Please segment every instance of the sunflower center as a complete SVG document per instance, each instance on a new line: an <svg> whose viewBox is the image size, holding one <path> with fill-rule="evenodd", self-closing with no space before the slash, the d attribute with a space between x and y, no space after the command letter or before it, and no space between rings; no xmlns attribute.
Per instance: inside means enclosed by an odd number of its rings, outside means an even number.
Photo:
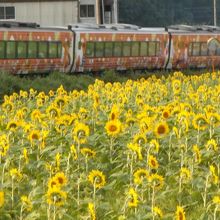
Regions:
<svg viewBox="0 0 220 220"><path fill-rule="evenodd" d="M14 123L11 123L10 126L10 128L16 128L18 126Z"/></svg>
<svg viewBox="0 0 220 220"><path fill-rule="evenodd" d="M167 131L166 130L164 126L162 125L161 124L158 128L158 134L162 135L163 134Z"/></svg>
<svg viewBox="0 0 220 220"><path fill-rule="evenodd" d="M151 160L151 163L154 168L156 166L156 162L153 160Z"/></svg>
<svg viewBox="0 0 220 220"><path fill-rule="evenodd" d="M117 126L115 125L111 125L110 124L109 129L111 132L115 132L117 130Z"/></svg>
<svg viewBox="0 0 220 220"><path fill-rule="evenodd" d="M168 112L164 112L163 115L164 118L168 118L169 117L169 113Z"/></svg>
<svg viewBox="0 0 220 220"><path fill-rule="evenodd" d="M32 139L38 140L39 138L38 134L32 134Z"/></svg>
<svg viewBox="0 0 220 220"><path fill-rule="evenodd" d="M61 177L59 177L58 180L61 185L64 183L64 179Z"/></svg>

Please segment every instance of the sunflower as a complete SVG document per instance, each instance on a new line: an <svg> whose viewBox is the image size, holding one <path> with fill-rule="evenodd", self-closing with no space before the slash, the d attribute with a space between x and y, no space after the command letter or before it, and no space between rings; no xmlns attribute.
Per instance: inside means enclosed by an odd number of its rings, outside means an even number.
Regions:
<svg viewBox="0 0 220 220"><path fill-rule="evenodd" d="M60 186L62 187L63 186L67 184L67 178L63 172L60 172L56 173L56 175L54 177L56 181L59 185Z"/></svg>
<svg viewBox="0 0 220 220"><path fill-rule="evenodd" d="M54 105L49 106L46 110L46 111L50 118L55 118L60 116L60 109L59 109Z"/></svg>
<svg viewBox="0 0 220 220"><path fill-rule="evenodd" d="M67 101L66 97L59 96L57 97L56 98L54 102L56 106L60 109L64 107L67 103Z"/></svg>
<svg viewBox="0 0 220 220"><path fill-rule="evenodd" d="M152 139L150 142L150 148L152 148L155 153L158 153L159 151L159 146L160 148L158 141L156 139Z"/></svg>
<svg viewBox="0 0 220 220"><path fill-rule="evenodd" d="M165 122L162 122L158 123L155 127L154 132L156 136L156 137L160 138L164 137L168 132L169 134L169 128L167 123Z"/></svg>
<svg viewBox="0 0 220 220"><path fill-rule="evenodd" d="M78 115L79 119L82 120L87 119L88 115L88 110L84 108L80 107Z"/></svg>
<svg viewBox="0 0 220 220"><path fill-rule="evenodd" d="M75 145L72 145L70 148L72 155L73 159L76 160L77 160L78 157Z"/></svg>
<svg viewBox="0 0 220 220"><path fill-rule="evenodd" d="M212 202L215 204L220 205L220 196L214 196ZM0 207L1 207L1 206L0 205Z"/></svg>
<svg viewBox="0 0 220 220"><path fill-rule="evenodd" d="M15 131L18 127L19 126L19 122L15 121L10 121L7 125L6 129L11 131Z"/></svg>
<svg viewBox="0 0 220 220"><path fill-rule="evenodd" d="M95 157L96 154L97 153L89 148L82 148L80 151L84 156L90 158Z"/></svg>
<svg viewBox="0 0 220 220"><path fill-rule="evenodd" d="M128 117L126 120L126 125L130 127L134 125L137 121L137 119L133 117Z"/></svg>
<svg viewBox="0 0 220 220"><path fill-rule="evenodd" d="M134 183L140 185L138 184L142 184L143 180L146 179L146 181L149 175L149 172L147 170L143 169L139 169L134 173L133 177L134 175Z"/></svg>
<svg viewBox="0 0 220 220"><path fill-rule="evenodd" d="M89 173L88 178L88 179L94 186L94 187L99 189L103 187L106 183L105 176L101 171L97 170L93 170Z"/></svg>
<svg viewBox="0 0 220 220"><path fill-rule="evenodd" d="M217 113L207 113L207 119L209 124L215 127L219 126L220 124L220 115Z"/></svg>
<svg viewBox="0 0 220 220"><path fill-rule="evenodd" d="M141 151L142 150L140 146L136 143L128 143L127 146L129 149L137 155L139 160L142 160L143 158Z"/></svg>
<svg viewBox="0 0 220 220"><path fill-rule="evenodd" d="M130 188L128 194L130 198L129 203L128 201L128 206L132 208L136 208L139 202L138 199L138 195L134 188Z"/></svg>
<svg viewBox="0 0 220 220"><path fill-rule="evenodd" d="M34 109L31 114L31 120L34 121L38 121L36 120L40 121L42 116L42 114L40 110L36 109Z"/></svg>
<svg viewBox="0 0 220 220"><path fill-rule="evenodd" d="M9 145L7 144L3 144L5 143L0 142L0 156L3 156L1 157L6 156L7 153L9 149Z"/></svg>
<svg viewBox="0 0 220 220"><path fill-rule="evenodd" d="M4 192L2 191L0 191L0 209L4 204L4 200L5 202L4 197Z"/></svg>
<svg viewBox="0 0 220 220"><path fill-rule="evenodd" d="M11 179L15 179L19 181L21 180L23 176L21 172L16 168L14 168L10 170L10 176L13 178Z"/></svg>
<svg viewBox="0 0 220 220"><path fill-rule="evenodd" d="M161 209L159 207L155 206L154 205L152 212L154 213L152 214L160 218L163 218L163 213Z"/></svg>
<svg viewBox="0 0 220 220"><path fill-rule="evenodd" d="M207 117L206 119L205 115L201 114L198 114L194 116L192 123L195 129L200 130L205 130L207 128L208 124Z"/></svg>
<svg viewBox="0 0 220 220"><path fill-rule="evenodd" d="M162 117L165 119L168 119L170 116L170 109L169 108L165 108L162 113Z"/></svg>
<svg viewBox="0 0 220 220"><path fill-rule="evenodd" d="M21 196L21 200L23 208L24 209L28 211L31 211L33 207L31 200L26 196L22 195L24 196Z"/></svg>
<svg viewBox="0 0 220 220"><path fill-rule="evenodd" d="M207 150L213 149L215 151L219 150L218 149L218 147L216 141L213 139L212 139L208 141L205 146Z"/></svg>
<svg viewBox="0 0 220 220"><path fill-rule="evenodd" d="M25 161L25 162L27 165L29 161L27 149L25 147L23 150L23 157Z"/></svg>
<svg viewBox="0 0 220 220"><path fill-rule="evenodd" d="M180 206L177 206L177 209L175 215L176 213L176 218L174 219L179 220L186 220L184 208Z"/></svg>
<svg viewBox="0 0 220 220"><path fill-rule="evenodd" d="M176 79L172 81L172 86L174 94L179 94L181 91L181 81L177 79Z"/></svg>
<svg viewBox="0 0 220 220"><path fill-rule="evenodd" d="M218 184L219 180L218 175L216 175L216 170L214 166L212 165L210 165L209 169L210 167L210 171L213 184Z"/></svg>
<svg viewBox="0 0 220 220"><path fill-rule="evenodd" d="M154 189L158 190L162 188L164 184L164 179L161 175L155 174L151 174L148 179L151 184L151 187L154 187Z"/></svg>
<svg viewBox="0 0 220 220"><path fill-rule="evenodd" d="M40 132L39 130L32 130L29 135L28 138L29 139L32 144L34 140L40 140L41 137Z"/></svg>
<svg viewBox="0 0 220 220"><path fill-rule="evenodd" d="M78 122L76 122L75 125L75 127L73 131L74 140L79 141L81 144L86 143L87 139L87 136L88 138L90 132L89 128L86 124Z"/></svg>
<svg viewBox="0 0 220 220"><path fill-rule="evenodd" d="M145 133L151 130L152 126L152 120L151 119L147 117L144 117L140 120L139 125L141 132Z"/></svg>
<svg viewBox="0 0 220 220"><path fill-rule="evenodd" d="M57 179L55 177L51 177L48 182L48 188L52 188L56 187L59 188L59 184Z"/></svg>
<svg viewBox="0 0 220 220"><path fill-rule="evenodd" d="M10 112L14 109L14 105L11 101L7 101L3 103L2 106L3 110L6 112Z"/></svg>
<svg viewBox="0 0 220 220"><path fill-rule="evenodd" d="M193 150L195 157L195 162L200 163L201 161L201 154L198 146L196 145L193 146Z"/></svg>
<svg viewBox="0 0 220 220"><path fill-rule="evenodd" d="M147 140L146 135L143 133L140 133L136 134L133 138L133 142L139 144L137 145L142 145L146 144Z"/></svg>
<svg viewBox="0 0 220 220"><path fill-rule="evenodd" d="M95 207L93 203L89 203L88 206L88 210L90 215L90 219L92 220L96 220L96 218Z"/></svg>
<svg viewBox="0 0 220 220"><path fill-rule="evenodd" d="M116 136L121 132L122 126L120 121L118 120L111 120L107 122L105 126L105 128L107 132L108 135L111 136Z"/></svg>
<svg viewBox="0 0 220 220"><path fill-rule="evenodd" d="M180 178L184 181L182 182L187 182L191 180L191 173L189 169L185 167L182 167L180 170Z"/></svg>
<svg viewBox="0 0 220 220"><path fill-rule="evenodd" d="M49 94L50 97L53 97L55 94L53 90L50 90L48 94Z"/></svg>
<svg viewBox="0 0 220 220"><path fill-rule="evenodd" d="M117 105L113 105L110 113L109 116L110 121L115 120L117 120L118 119L120 114L119 109Z"/></svg>
<svg viewBox="0 0 220 220"><path fill-rule="evenodd" d="M47 199L47 203L51 205L60 206L64 205L65 201L67 197L67 193L63 191L56 187L52 187L54 188L49 188L47 193L46 195Z"/></svg>
<svg viewBox="0 0 220 220"><path fill-rule="evenodd" d="M150 168L154 169L158 169L159 165L157 160L154 156L150 155L149 154L148 160L148 164Z"/></svg>
<svg viewBox="0 0 220 220"><path fill-rule="evenodd" d="M60 168L60 157L61 157L60 153L57 153L55 157L55 159L56 169L59 170Z"/></svg>
<svg viewBox="0 0 220 220"><path fill-rule="evenodd" d="M192 107L190 103L181 103L180 106L182 111L184 112L191 113L192 111Z"/></svg>

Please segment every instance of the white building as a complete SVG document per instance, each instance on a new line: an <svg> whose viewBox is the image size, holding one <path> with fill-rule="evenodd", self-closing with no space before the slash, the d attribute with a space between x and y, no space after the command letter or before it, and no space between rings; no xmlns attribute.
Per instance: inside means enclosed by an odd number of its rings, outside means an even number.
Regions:
<svg viewBox="0 0 220 220"><path fill-rule="evenodd" d="M38 23L42 26L63 26L68 24L77 23L94 23L98 24L107 23L117 23L117 13L113 12L117 11L117 0L0 0L0 21L9 21L32 22Z"/></svg>

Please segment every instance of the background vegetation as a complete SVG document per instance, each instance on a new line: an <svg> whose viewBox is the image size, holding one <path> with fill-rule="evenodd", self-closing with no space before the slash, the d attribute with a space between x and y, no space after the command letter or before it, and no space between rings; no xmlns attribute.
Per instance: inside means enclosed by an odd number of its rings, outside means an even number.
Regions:
<svg viewBox="0 0 220 220"><path fill-rule="evenodd" d="M137 1L129 0L119 0L119 10L120 22L125 23L136 24L142 26L155 26L159 27L176 24L187 24L191 25L196 24L204 24L213 25L213 0L209 1L205 0L165 0L167 1L161 0L135 0ZM220 25L220 16L218 16L220 13L220 1L217 1L217 19Z"/></svg>
<svg viewBox="0 0 220 220"><path fill-rule="evenodd" d="M124 73L120 73L112 71L105 71L104 73L92 74L84 73L86 74L74 74L70 75L57 72L55 72L45 76L40 75L30 76L17 76L6 73L0 73L0 103L3 99L4 95L10 95L14 93L14 92L19 93L20 90L29 91L30 87L38 91L43 91L47 93L51 90L55 90L62 85L67 91L78 90L87 90L88 86L94 83L96 79L104 80L102 81L107 82L126 82L128 79L135 80L142 78L148 78L149 76L156 75L157 77L169 75L171 73L164 71L150 72L144 71L146 72L135 72L131 71ZM200 74L208 70L200 70L202 71L197 70L196 72L187 70L185 74Z"/></svg>
<svg viewBox="0 0 220 220"><path fill-rule="evenodd" d="M133 73L132 71L127 73L117 73L113 71L106 71L105 73L93 75L91 74L74 74L70 75L57 72L52 73L46 76L39 75L31 76L15 76L10 74L4 73L0 73L0 99L1 101L4 95L9 95L15 92L17 93L21 90L27 91L32 88L38 91L43 91L47 93L51 90L55 90L62 85L67 91L78 90L87 90L88 86L89 85L94 83L96 78L97 78L106 82L124 82L130 79L134 80L140 78L146 78L153 73ZM154 74L161 75L160 71Z"/></svg>

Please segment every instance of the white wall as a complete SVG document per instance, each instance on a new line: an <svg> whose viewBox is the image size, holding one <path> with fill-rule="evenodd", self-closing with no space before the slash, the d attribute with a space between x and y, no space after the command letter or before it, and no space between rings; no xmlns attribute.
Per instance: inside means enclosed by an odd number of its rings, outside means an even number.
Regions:
<svg viewBox="0 0 220 220"><path fill-rule="evenodd" d="M73 23L77 23L78 21L78 5L77 1L54 2L50 1L52 2L47 2L15 3L0 3L0 6L15 6L15 15L16 21L27 22L34 22L38 23L42 26L62 26Z"/></svg>

